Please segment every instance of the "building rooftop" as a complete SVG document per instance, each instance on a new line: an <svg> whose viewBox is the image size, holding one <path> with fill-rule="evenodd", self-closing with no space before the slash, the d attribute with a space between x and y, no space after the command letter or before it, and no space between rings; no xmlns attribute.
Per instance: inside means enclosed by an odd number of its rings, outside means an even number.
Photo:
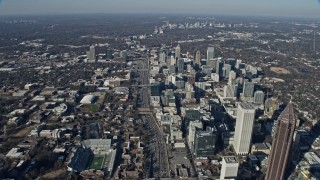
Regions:
<svg viewBox="0 0 320 180"><path fill-rule="evenodd" d="M224 159L226 163L238 163L238 161L235 156L224 156L223 159Z"/></svg>
<svg viewBox="0 0 320 180"><path fill-rule="evenodd" d="M249 103L243 103L245 102L241 103L240 102L239 106L244 109L249 109L247 110L255 109L254 105Z"/></svg>

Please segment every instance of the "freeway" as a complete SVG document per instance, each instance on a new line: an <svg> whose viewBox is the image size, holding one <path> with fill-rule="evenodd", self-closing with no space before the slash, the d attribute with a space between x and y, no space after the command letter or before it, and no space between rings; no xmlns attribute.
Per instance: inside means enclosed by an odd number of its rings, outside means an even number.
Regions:
<svg viewBox="0 0 320 180"><path fill-rule="evenodd" d="M163 132L150 108L150 89L147 87L150 85L149 80L149 64L148 60L139 60L138 63L137 69L135 69L139 74L138 81L141 87L139 88L137 102L141 110L145 111L149 111L150 113L142 115L142 119L147 130L149 137L149 141L148 145L149 153L152 156L150 160L149 170L149 174L150 178L165 178L170 176L169 165L167 146Z"/></svg>

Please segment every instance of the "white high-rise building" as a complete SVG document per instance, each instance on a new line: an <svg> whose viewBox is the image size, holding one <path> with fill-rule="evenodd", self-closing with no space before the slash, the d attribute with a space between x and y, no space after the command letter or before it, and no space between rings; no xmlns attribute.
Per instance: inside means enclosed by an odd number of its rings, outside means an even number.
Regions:
<svg viewBox="0 0 320 180"><path fill-rule="evenodd" d="M195 133L197 129L202 129L203 127L203 125L201 121L197 120L198 121L191 121L189 125L188 132L188 143L189 147L191 150L192 151L193 151L194 145L194 141Z"/></svg>
<svg viewBox="0 0 320 180"><path fill-rule="evenodd" d="M214 59L214 47L208 47L207 50L207 61L212 60L210 59Z"/></svg>
<svg viewBox="0 0 320 180"><path fill-rule="evenodd" d="M179 44L178 44L175 50L175 56L176 58L180 58L181 56L181 48Z"/></svg>
<svg viewBox="0 0 320 180"><path fill-rule="evenodd" d="M239 163L235 156L224 156L222 159L222 164L220 176L220 180L228 179L232 179L237 177L239 165Z"/></svg>
<svg viewBox="0 0 320 180"><path fill-rule="evenodd" d="M252 134L253 127L255 118L255 108L252 104L246 103L240 103L238 105L236 121L235 133L233 146L237 155L247 155L250 149Z"/></svg>
<svg viewBox="0 0 320 180"><path fill-rule="evenodd" d="M87 57L89 61L96 61L96 59L95 46L90 46L89 52L88 50L87 53Z"/></svg>
<svg viewBox="0 0 320 180"><path fill-rule="evenodd" d="M236 72L234 71L230 71L229 74L228 85L234 85L235 84L236 76Z"/></svg>
<svg viewBox="0 0 320 180"><path fill-rule="evenodd" d="M229 85L229 84L225 86L224 89L224 97L229 98L233 98L237 97L237 93L238 85Z"/></svg>

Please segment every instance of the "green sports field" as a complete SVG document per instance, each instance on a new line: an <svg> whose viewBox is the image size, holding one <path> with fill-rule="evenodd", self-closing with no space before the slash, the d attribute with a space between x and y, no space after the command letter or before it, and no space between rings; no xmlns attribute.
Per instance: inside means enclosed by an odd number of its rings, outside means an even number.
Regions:
<svg viewBox="0 0 320 180"><path fill-rule="evenodd" d="M90 168L91 169L99 170L102 169L105 161L105 156L94 156L94 157L91 163Z"/></svg>

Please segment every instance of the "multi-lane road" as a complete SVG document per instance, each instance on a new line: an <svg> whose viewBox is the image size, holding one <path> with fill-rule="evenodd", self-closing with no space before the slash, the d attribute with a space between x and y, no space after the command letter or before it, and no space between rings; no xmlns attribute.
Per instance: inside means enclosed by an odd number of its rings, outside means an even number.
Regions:
<svg viewBox="0 0 320 180"><path fill-rule="evenodd" d="M149 62L146 60L138 60L137 66L135 70L139 72L138 82L141 87L139 88L138 93L138 105L140 106L140 110L143 110L145 114L141 116L145 125L148 135L149 139L148 146L150 156L149 163L150 161L149 168L149 178L164 178L170 176L168 155L167 150L167 143L166 145L164 134L162 130L154 116L150 108L150 91L148 87L146 87L150 85L149 80ZM150 113L145 113L147 111Z"/></svg>

